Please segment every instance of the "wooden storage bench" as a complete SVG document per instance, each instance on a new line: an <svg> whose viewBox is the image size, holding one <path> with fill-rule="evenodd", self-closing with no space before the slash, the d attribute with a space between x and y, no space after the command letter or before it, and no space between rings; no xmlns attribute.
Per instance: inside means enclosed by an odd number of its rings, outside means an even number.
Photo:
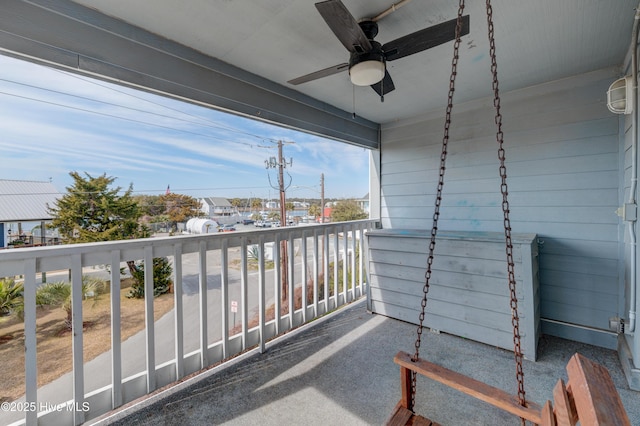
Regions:
<svg viewBox="0 0 640 426"><path fill-rule="evenodd" d="M439 231L436 242L434 262L425 325L430 328L513 351L513 341L504 234L495 232L463 232ZM369 285L367 297L368 309L372 312L417 324L420 308L430 237L430 232L425 230L380 229L367 232ZM535 360L537 343L540 335L539 303L538 250L536 234L514 234L512 238L516 277L522 351L526 359Z"/></svg>

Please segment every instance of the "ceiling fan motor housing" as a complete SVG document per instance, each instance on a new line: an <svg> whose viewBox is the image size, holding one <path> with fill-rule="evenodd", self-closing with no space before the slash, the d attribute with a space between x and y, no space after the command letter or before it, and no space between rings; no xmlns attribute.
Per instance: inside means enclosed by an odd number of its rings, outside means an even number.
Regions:
<svg viewBox="0 0 640 426"><path fill-rule="evenodd" d="M366 36L368 40L372 41L378 33L378 26L376 22L369 20L365 20L358 22L358 24Z"/></svg>

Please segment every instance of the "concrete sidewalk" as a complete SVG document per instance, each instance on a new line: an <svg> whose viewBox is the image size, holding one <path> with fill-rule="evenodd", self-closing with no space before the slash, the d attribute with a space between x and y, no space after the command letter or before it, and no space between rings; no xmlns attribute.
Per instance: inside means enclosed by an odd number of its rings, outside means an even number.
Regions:
<svg viewBox="0 0 640 426"><path fill-rule="evenodd" d="M213 369L93 422L102 425L205 425L222 424L245 425L376 425L384 422L399 399L399 369L393 362L394 355L400 350L412 352L416 327L407 323L368 313L362 300L270 343L265 354L249 353L222 367ZM535 362L524 361L525 387L528 399L541 404L552 397L552 390L558 378L566 378L565 365L575 352L579 352L609 369L633 424L640 425L640 393L629 391L616 352L544 335L539 348L539 361ZM512 393L516 390L512 353L504 350L445 334L424 333L422 357ZM456 425L519 425L519 419L421 377L418 383L417 412L443 424Z"/></svg>

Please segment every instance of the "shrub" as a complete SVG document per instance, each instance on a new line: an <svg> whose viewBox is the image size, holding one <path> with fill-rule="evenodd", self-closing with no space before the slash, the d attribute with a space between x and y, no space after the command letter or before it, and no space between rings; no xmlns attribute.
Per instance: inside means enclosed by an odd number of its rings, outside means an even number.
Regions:
<svg viewBox="0 0 640 426"><path fill-rule="evenodd" d="M171 276L173 271L172 267L167 258L153 258L153 273L154 297L170 292L172 284ZM135 268L131 271L134 282L127 296L129 298L144 298L145 294L144 285L144 262L135 263Z"/></svg>
<svg viewBox="0 0 640 426"><path fill-rule="evenodd" d="M68 330L72 329L72 287L70 283L64 282L53 282L44 284L37 289L36 294L36 301L37 305L58 305L66 312L65 325ZM82 292L83 298L92 297L97 301L97 297L105 291L105 282L99 279L85 275L82 278Z"/></svg>
<svg viewBox="0 0 640 426"><path fill-rule="evenodd" d="M0 316L9 315L13 313L18 313L22 312L23 304L23 284L16 284L13 279L2 279L0 282Z"/></svg>

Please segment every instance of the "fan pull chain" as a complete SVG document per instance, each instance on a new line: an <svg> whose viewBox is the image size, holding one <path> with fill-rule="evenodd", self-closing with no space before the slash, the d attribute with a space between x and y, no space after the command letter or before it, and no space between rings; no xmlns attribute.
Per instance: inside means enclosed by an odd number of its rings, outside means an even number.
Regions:
<svg viewBox="0 0 640 426"><path fill-rule="evenodd" d="M451 69L449 90L448 95L448 100L440 160L440 168L431 233L431 237L429 247L429 253L427 263L427 270L425 274L425 283L423 289L423 297L421 301L421 311L419 317L419 324L417 330L417 337L415 343L415 352L412 358L413 363L417 361L419 357L425 314L432 271L432 266L436 241L437 230L441 204L448 144L449 140L449 131L451 124L451 115L453 107L453 97L455 90L455 81L457 74L457 69L459 54L459 48L461 43L462 21L463 12L465 7L465 0L460 0L459 5L455 35L454 50ZM412 371L411 392L411 411L415 405L415 400L417 384L417 374Z"/></svg>
<svg viewBox="0 0 640 426"><path fill-rule="evenodd" d="M352 100L353 106L352 111L352 118L354 119L356 118L356 114L355 109L356 109L355 92L355 85L352 84Z"/></svg>

